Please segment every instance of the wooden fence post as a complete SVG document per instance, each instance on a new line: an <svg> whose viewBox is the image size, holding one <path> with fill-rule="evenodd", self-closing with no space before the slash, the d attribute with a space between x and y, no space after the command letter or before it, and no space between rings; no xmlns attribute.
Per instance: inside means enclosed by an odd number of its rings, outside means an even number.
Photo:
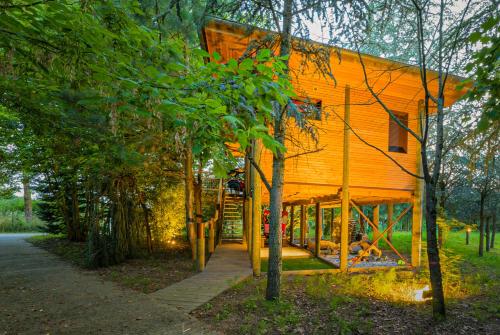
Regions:
<svg viewBox="0 0 500 335"><path fill-rule="evenodd" d="M316 223L315 230L315 248L314 253L316 257L320 256L321 245L322 225L322 213L320 202L316 203L316 216L315 225Z"/></svg>

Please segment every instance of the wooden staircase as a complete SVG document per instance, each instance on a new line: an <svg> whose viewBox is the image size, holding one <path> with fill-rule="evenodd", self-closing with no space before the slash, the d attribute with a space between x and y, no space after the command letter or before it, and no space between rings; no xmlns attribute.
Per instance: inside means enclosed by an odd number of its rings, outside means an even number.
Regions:
<svg viewBox="0 0 500 335"><path fill-rule="evenodd" d="M235 193L226 193L224 197L223 219L222 234L222 239L226 241L232 241L241 240L243 236L243 195Z"/></svg>

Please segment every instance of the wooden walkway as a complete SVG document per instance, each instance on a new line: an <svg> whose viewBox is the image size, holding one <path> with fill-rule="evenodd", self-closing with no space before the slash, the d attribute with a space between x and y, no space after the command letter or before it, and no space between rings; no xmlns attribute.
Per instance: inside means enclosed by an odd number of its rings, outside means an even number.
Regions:
<svg viewBox="0 0 500 335"><path fill-rule="evenodd" d="M252 271L247 253L241 244L232 244L223 244L217 247L215 252L210 258L204 271L191 277L150 294L154 298L160 302L185 312L188 313L207 302L229 288L251 275Z"/></svg>

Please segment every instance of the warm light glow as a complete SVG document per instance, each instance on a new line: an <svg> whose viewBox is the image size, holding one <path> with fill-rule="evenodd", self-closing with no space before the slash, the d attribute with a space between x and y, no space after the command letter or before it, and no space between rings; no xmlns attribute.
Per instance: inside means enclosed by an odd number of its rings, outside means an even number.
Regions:
<svg viewBox="0 0 500 335"><path fill-rule="evenodd" d="M470 233L471 232L471 228L467 228L467 232Z"/></svg>
<svg viewBox="0 0 500 335"><path fill-rule="evenodd" d="M176 241L172 241L171 243L175 245L176 243Z"/></svg>
<svg viewBox="0 0 500 335"><path fill-rule="evenodd" d="M426 298L424 298L424 292L430 291L429 290L429 286L427 285L423 288L415 291L414 300L417 301L424 301L428 299Z"/></svg>

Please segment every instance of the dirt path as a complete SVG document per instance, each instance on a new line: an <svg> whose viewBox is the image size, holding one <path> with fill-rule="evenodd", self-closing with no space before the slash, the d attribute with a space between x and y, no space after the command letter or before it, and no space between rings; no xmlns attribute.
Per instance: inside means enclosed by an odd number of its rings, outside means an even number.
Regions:
<svg viewBox="0 0 500 335"><path fill-rule="evenodd" d="M32 246L23 240L30 235L24 234L0 234L0 334L210 334L200 322L184 313L148 295L128 290L124 290L109 282L105 282L89 272L81 271L43 250Z"/></svg>

